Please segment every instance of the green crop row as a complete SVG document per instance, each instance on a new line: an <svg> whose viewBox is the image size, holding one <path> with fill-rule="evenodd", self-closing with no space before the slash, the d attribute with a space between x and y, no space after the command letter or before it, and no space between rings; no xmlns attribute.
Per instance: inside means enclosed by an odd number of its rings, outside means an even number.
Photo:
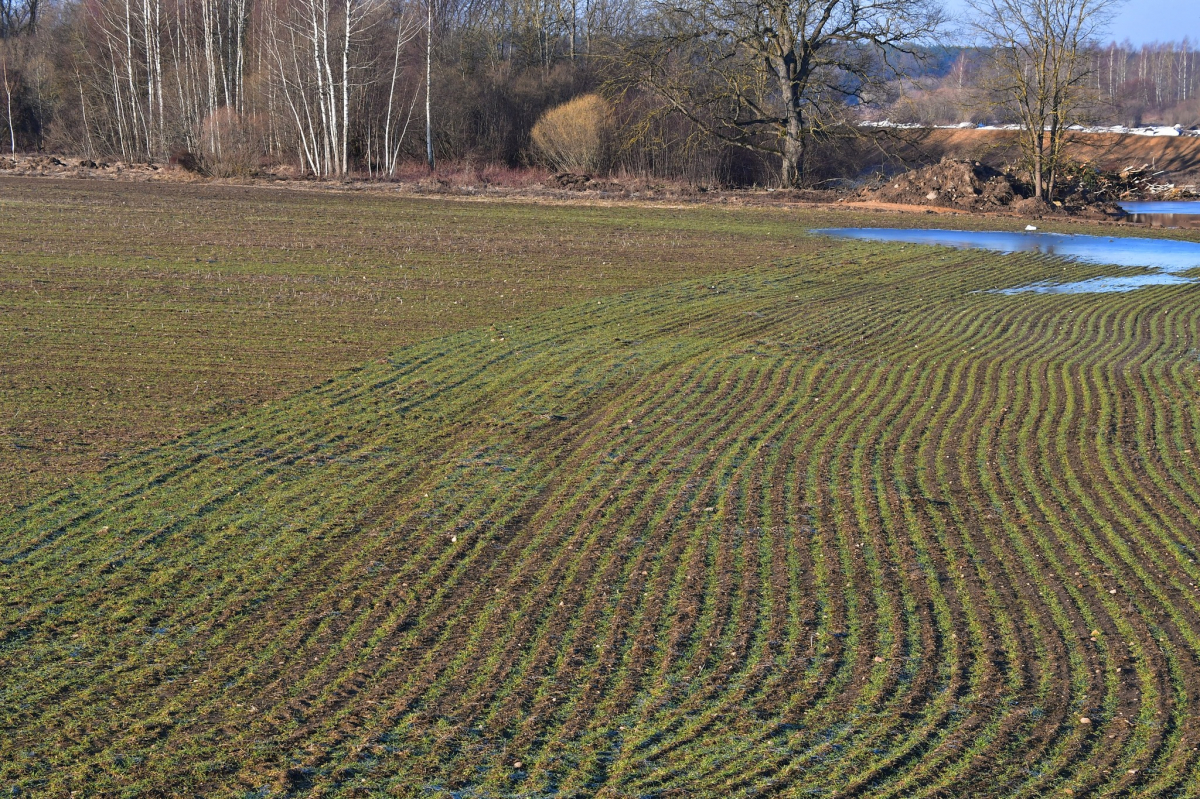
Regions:
<svg viewBox="0 0 1200 799"><path fill-rule="evenodd" d="M1193 795L1200 776L1200 566L1200 472L1191 453L1200 451L1200 294L1175 286L1104 295L998 295L985 289L1090 274L1095 269L1036 257L828 241L788 260L618 293L414 343L300 393L263 404L135 454L3 517L0 537L0 784L34 795L421 796L902 796Z"/></svg>

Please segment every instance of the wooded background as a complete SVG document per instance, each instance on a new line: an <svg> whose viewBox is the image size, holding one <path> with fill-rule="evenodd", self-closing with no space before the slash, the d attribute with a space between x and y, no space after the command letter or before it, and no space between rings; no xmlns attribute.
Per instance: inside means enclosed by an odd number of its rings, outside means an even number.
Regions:
<svg viewBox="0 0 1200 799"><path fill-rule="evenodd" d="M846 1L670 4L637 0L433 0L252 0L0 0L0 151L48 151L89 158L160 162L170 157L217 175L249 174L281 163L316 176L356 175L386 178L426 158L425 102L429 99L432 149L439 161L519 167L532 165L643 175L717 185L767 184L779 180L784 119L776 113L782 93L762 74L760 59L736 56L746 50L735 25L723 33L694 27L720 11L773 20L772 13L844 12ZM818 87L802 98L808 163L793 185L853 176L837 168L838 146L865 119L932 124L1011 122L1020 118L1004 100L989 94L987 48L945 46L914 22L911 36L879 44L852 21L815 70ZM1186 41L1143 45L1091 43L1087 55L1088 102L1078 104L1077 123L1200 123L1200 50ZM587 154L556 152L553 135L568 143L586 140ZM762 112L757 120L719 117L733 106ZM542 119L541 147L534 144L534 125L555 107L559 118ZM729 44L717 71L714 41Z"/></svg>

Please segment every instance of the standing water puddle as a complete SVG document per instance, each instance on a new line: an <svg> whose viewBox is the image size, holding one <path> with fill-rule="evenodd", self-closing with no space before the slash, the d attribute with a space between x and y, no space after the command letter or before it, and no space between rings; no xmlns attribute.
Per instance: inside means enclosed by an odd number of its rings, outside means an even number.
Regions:
<svg viewBox="0 0 1200 799"><path fill-rule="evenodd" d="M1160 239L1113 237L1032 232L927 230L874 228L838 228L817 230L813 232L845 238L984 249L1005 253L1034 252L1069 258L1083 262L1154 270L1148 273L1099 277L1070 283L1041 282L998 291L1005 294L1030 292L1041 293L1059 293L1120 292L1153 285L1174 285L1194 283L1196 279L1177 274L1200 267L1200 243Z"/></svg>
<svg viewBox="0 0 1200 799"><path fill-rule="evenodd" d="M1124 220L1136 223L1146 224L1155 227L1193 228L1200 229L1200 201L1140 201L1138 202L1123 202L1119 205L1126 213Z"/></svg>

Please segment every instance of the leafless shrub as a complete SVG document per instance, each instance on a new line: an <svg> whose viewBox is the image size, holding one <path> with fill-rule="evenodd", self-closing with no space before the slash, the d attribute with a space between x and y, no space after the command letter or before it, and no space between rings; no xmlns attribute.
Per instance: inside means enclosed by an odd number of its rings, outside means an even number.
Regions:
<svg viewBox="0 0 1200 799"><path fill-rule="evenodd" d="M200 140L205 147L202 157L205 172L218 177L246 177L254 174L259 168L260 154L264 149L262 142L263 137L258 120L251 116L238 114L232 108L224 107L209 115L202 123Z"/></svg>
<svg viewBox="0 0 1200 799"><path fill-rule="evenodd" d="M565 172L590 173L601 170L605 165L612 127L612 111L609 103L597 94L585 94L548 111L534 124L531 135L534 147L552 168Z"/></svg>

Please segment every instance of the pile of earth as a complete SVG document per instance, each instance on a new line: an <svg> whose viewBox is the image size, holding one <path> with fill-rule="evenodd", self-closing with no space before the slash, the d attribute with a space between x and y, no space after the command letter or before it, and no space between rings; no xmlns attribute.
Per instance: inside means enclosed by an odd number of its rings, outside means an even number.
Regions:
<svg viewBox="0 0 1200 799"><path fill-rule="evenodd" d="M951 159L947 158L938 163L888 178L881 186L864 189L860 195L861 199L892 203L960 208L967 210L993 210L1005 208L1025 198L1027 193L1011 175L976 161Z"/></svg>
<svg viewBox="0 0 1200 799"><path fill-rule="evenodd" d="M1106 217L1120 214L1115 202L1124 195L1122 181L1112 176L1089 173L1086 179L1083 173L1064 178L1060 200L1050 203L1035 199L1029 181L1012 172L1003 171L977 161L946 158L938 163L891 177L878 186L865 188L857 199L879 202L953 208L971 211L1008 211L1024 215L1064 214Z"/></svg>
<svg viewBox="0 0 1200 799"><path fill-rule="evenodd" d="M554 173L546 179L544 184L547 188L571 191L582 191L621 192L627 188L622 184L611 180L600 179L588 174L566 172Z"/></svg>
<svg viewBox="0 0 1200 799"><path fill-rule="evenodd" d="M163 171L160 165L153 163L121 162L110 163L91 160L38 154L32 155L16 154L11 157L0 158L0 173L12 175L32 176L88 177L92 176L127 177L160 177Z"/></svg>

